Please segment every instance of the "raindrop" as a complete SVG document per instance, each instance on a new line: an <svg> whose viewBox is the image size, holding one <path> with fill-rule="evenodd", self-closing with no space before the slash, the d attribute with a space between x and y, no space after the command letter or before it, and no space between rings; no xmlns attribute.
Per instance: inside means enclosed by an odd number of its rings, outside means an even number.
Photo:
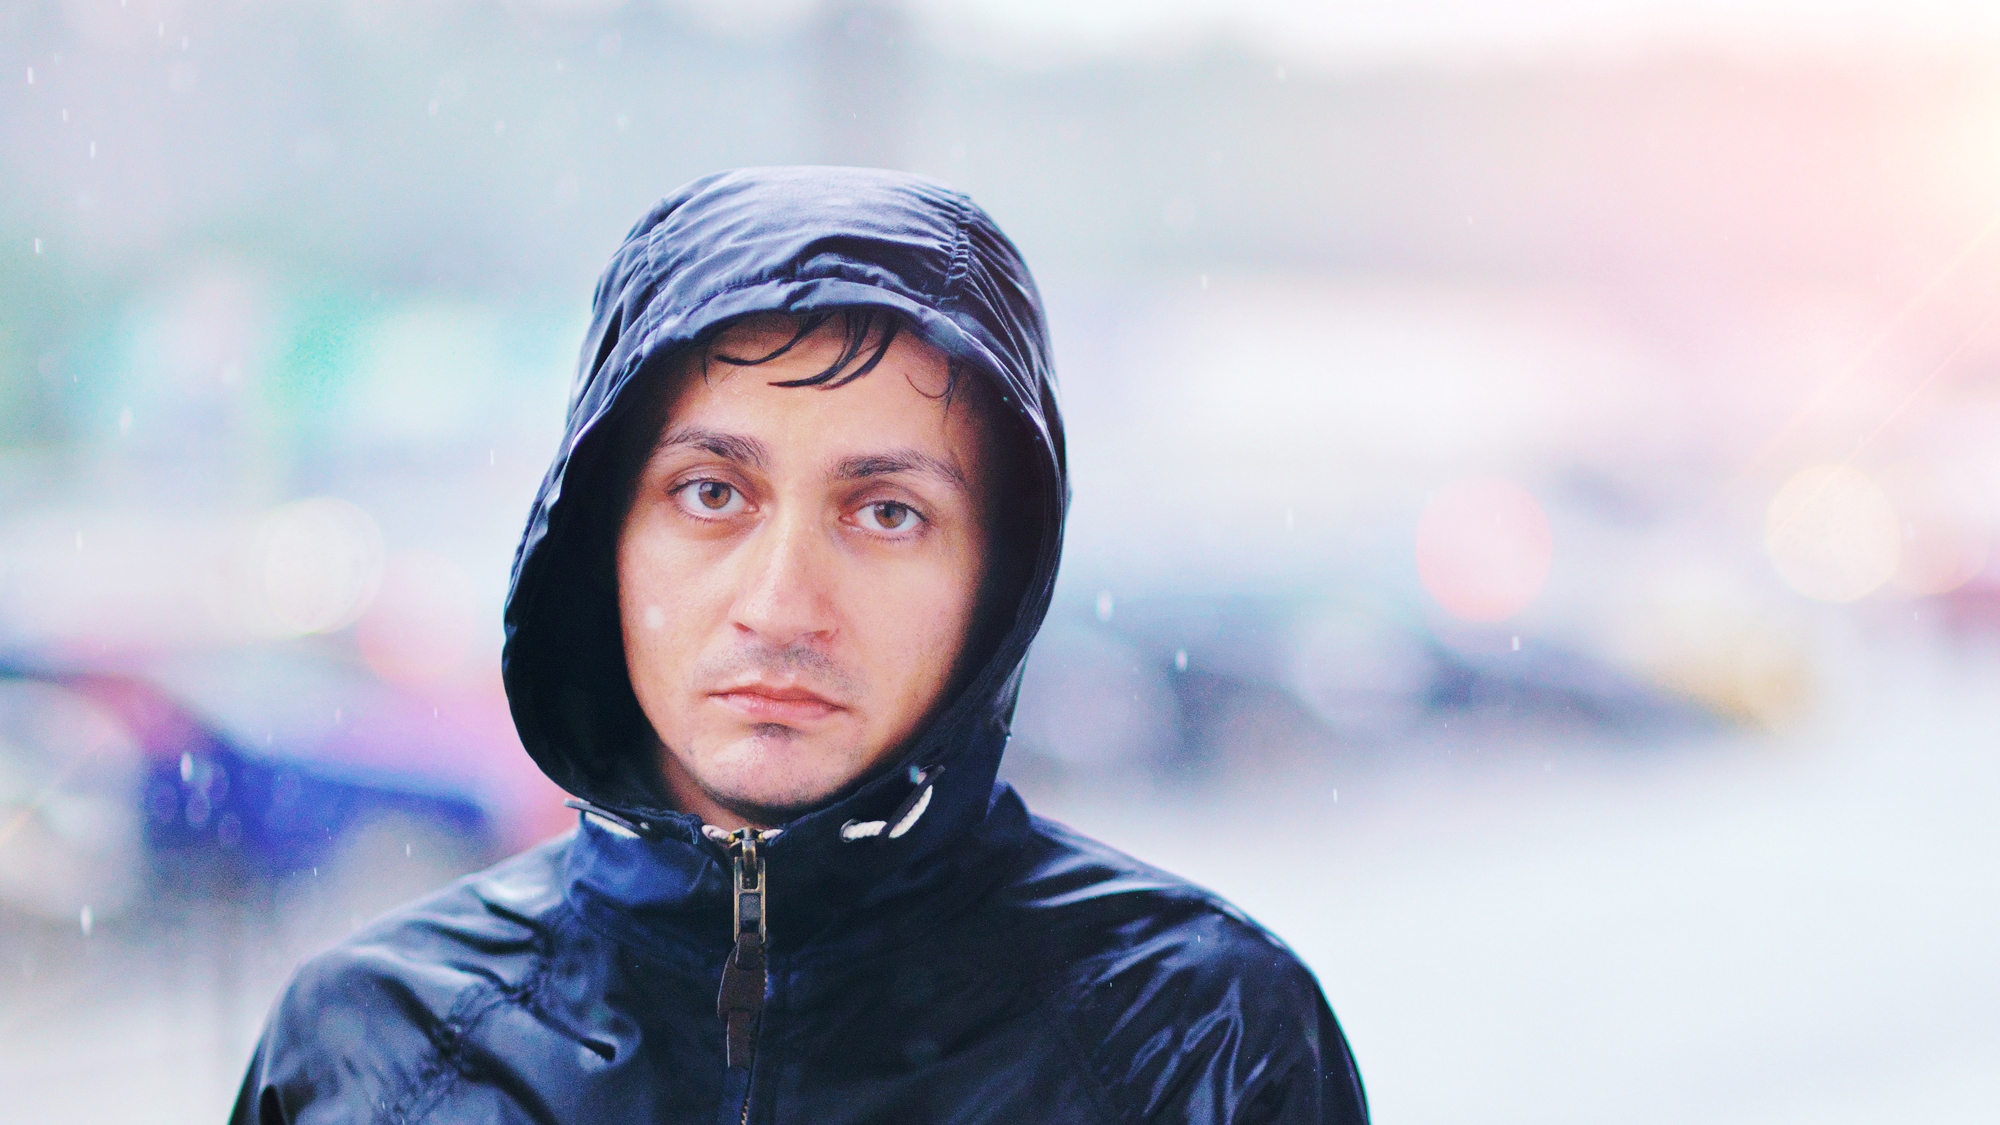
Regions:
<svg viewBox="0 0 2000 1125"><path fill-rule="evenodd" d="M26 69L26 80L28 85L33 85L35 80L35 75L34 70L31 66Z"/></svg>
<svg viewBox="0 0 2000 1125"><path fill-rule="evenodd" d="M493 449L489 449L489 466L497 465L497 451Z"/></svg>
<svg viewBox="0 0 2000 1125"><path fill-rule="evenodd" d="M194 765L191 753L184 752L181 756L179 764L180 777L184 783L192 781Z"/></svg>
<svg viewBox="0 0 2000 1125"><path fill-rule="evenodd" d="M42 240L38 238L33 240L33 248L36 255L42 255Z"/></svg>
<svg viewBox="0 0 2000 1125"><path fill-rule="evenodd" d="M1287 507L1284 513L1285 525L1288 531L1295 528L1296 520L1295 510L1291 507Z"/></svg>
<svg viewBox="0 0 2000 1125"><path fill-rule="evenodd" d="M97 154L97 145L94 140L88 143L88 152L89 158L94 159Z"/></svg>
<svg viewBox="0 0 2000 1125"><path fill-rule="evenodd" d="M624 114L618 114L615 120L616 127L620 132L624 131L628 128L630 121L629 116Z"/></svg>
<svg viewBox="0 0 2000 1125"><path fill-rule="evenodd" d="M1512 651L1517 652L1521 651L1521 638L1517 635L1511 636L1511 645Z"/></svg>
<svg viewBox="0 0 2000 1125"><path fill-rule="evenodd" d="M1209 276L1205 273L1199 275L1199 285L1201 289L1205 291L1209 289Z"/></svg>
<svg viewBox="0 0 2000 1125"><path fill-rule="evenodd" d="M61 121L67 123L69 119L69 112L66 107L61 110Z"/></svg>
<svg viewBox="0 0 2000 1125"><path fill-rule="evenodd" d="M118 425L121 436L128 435L131 431L133 423L133 416L130 408L125 408L120 414Z"/></svg>
<svg viewBox="0 0 2000 1125"><path fill-rule="evenodd" d="M1337 803L1339 799L1339 792L1336 786L1332 791L1332 802Z"/></svg>
<svg viewBox="0 0 2000 1125"><path fill-rule="evenodd" d="M1282 82L1286 80L1288 76L1288 72L1285 66L1280 65L1276 68L1275 77L1277 81Z"/></svg>
<svg viewBox="0 0 2000 1125"><path fill-rule="evenodd" d="M1185 649L1177 649L1174 658L1174 665L1177 671L1186 672L1188 665L1188 656Z"/></svg>
<svg viewBox="0 0 2000 1125"><path fill-rule="evenodd" d="M91 936L94 928L94 920L92 908L88 905L81 907L79 918L81 931L84 936Z"/></svg>
<svg viewBox="0 0 2000 1125"><path fill-rule="evenodd" d="M503 135L506 127L504 119L494 121L494 134L497 136Z"/></svg>
<svg viewBox="0 0 2000 1125"><path fill-rule="evenodd" d="M404 851L406 857L410 857L412 853L411 843L406 842Z"/></svg>
<svg viewBox="0 0 2000 1125"><path fill-rule="evenodd" d="M1109 591L1099 592L1095 604L1096 617L1102 622L1109 622L1112 618L1115 606L1113 596Z"/></svg>

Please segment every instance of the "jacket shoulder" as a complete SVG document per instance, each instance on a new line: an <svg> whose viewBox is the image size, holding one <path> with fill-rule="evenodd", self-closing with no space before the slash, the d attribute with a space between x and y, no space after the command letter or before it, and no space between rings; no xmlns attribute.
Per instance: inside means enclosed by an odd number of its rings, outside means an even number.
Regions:
<svg viewBox="0 0 2000 1125"><path fill-rule="evenodd" d="M469 1029L493 1008L529 993L546 963L555 913L563 909L560 877L568 836L534 848L385 915L300 965L272 1012L241 1092L233 1121L258 1122L376 1119L401 1120L416 1114L455 1074L454 1051Z"/></svg>
<svg viewBox="0 0 2000 1125"><path fill-rule="evenodd" d="M1061 1008L1079 1045L1094 1056L1098 1074L1130 1121L1366 1121L1366 1111L1348 1047L1311 972L1282 942L1220 896L1050 821L1035 818L1030 868L1012 889L1008 906L1033 933L1045 973L1055 976Z"/></svg>
<svg viewBox="0 0 2000 1125"><path fill-rule="evenodd" d="M1186 970L1229 980L1293 978L1317 991L1304 967L1282 943L1236 907L1214 893L1045 818L1034 817L1028 863L1021 875L1011 882L1005 904L1012 914L1066 951L1062 961L1073 964L1099 957L1151 960L1172 953Z"/></svg>

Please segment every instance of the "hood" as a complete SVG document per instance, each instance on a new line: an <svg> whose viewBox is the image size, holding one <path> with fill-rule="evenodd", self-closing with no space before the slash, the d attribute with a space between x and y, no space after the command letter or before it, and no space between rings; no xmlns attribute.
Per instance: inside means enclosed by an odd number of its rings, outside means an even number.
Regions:
<svg viewBox="0 0 2000 1125"><path fill-rule="evenodd" d="M523 746L560 787L598 807L687 838L700 826L667 808L649 731L627 678L616 606L592 506L610 490L607 420L639 398L631 389L667 374L669 357L749 314L870 306L899 313L919 337L993 384L1014 416L1014 474L1030 488L1021 534L996 548L1014 553L1001 562L1022 577L1016 604L988 609L1007 616L982 630L989 652L930 724L909 745L898 763L835 804L785 826L796 836L822 834L805 830L891 816L913 796L911 779L920 766L935 790L924 836L982 817L991 796L1026 652L1046 613L1057 568L1068 493L1062 432L1041 298L1019 253L986 213L965 196L929 179L885 171L824 166L733 170L693 181L657 205L631 230L598 284L560 448L538 491L515 561L506 611L502 675Z"/></svg>

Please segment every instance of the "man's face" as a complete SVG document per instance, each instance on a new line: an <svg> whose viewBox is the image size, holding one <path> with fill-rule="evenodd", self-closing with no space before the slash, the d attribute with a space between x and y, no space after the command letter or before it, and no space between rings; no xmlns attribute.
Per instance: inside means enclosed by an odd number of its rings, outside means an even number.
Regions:
<svg viewBox="0 0 2000 1125"><path fill-rule="evenodd" d="M696 356L682 372L658 444L642 469L617 541L618 595L627 666L638 701L664 746L662 766L677 807L722 827L775 824L824 801L884 762L924 723L951 679L972 624L986 554L979 424L960 395L947 405L948 361L932 347L901 333L874 372L838 388L770 386L821 372L840 353L839 333L824 329L776 360L743 368ZM788 320L752 321L724 333L709 354L756 358L777 349L795 331Z"/></svg>

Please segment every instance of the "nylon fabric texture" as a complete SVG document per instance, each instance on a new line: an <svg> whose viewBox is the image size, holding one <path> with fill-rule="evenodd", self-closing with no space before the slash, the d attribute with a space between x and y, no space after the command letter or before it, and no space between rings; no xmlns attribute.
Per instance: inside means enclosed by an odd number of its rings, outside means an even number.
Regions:
<svg viewBox="0 0 2000 1125"><path fill-rule="evenodd" d="M863 169L767 167L697 179L659 204L630 233L599 283L561 449L539 490L516 559L505 619L504 678L521 742L546 773L588 808L577 829L376 921L301 967L272 1012L234 1108L238 1125L349 1122L739 1123L992 1122L1365 1123L1368 1111L1349 1047L1314 978L1280 942L1217 896L1034 815L997 775L1027 650L1050 604L1068 499L1064 438L1041 299L1020 254L985 213L962 194L920 177ZM838 802L792 821L758 848L768 906L768 984L748 1066L728 1066L717 998L733 936L729 845L667 806L625 672L613 593L594 575L585 497L599 484L607 419L675 353L749 313L855 307L892 309L923 339L999 391L1032 495L1022 541L1006 544L1024 580L976 671L891 766Z"/></svg>

